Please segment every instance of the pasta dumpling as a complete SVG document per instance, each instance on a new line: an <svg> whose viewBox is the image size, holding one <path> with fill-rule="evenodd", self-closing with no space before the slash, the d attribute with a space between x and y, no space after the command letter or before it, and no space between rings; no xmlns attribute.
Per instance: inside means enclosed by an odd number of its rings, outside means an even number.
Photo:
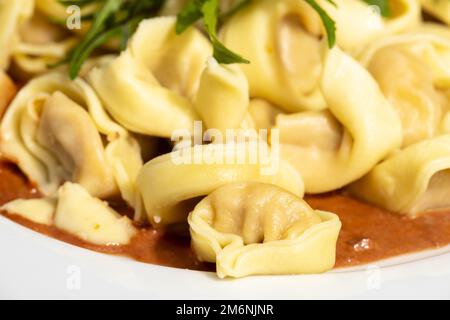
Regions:
<svg viewBox="0 0 450 320"><path fill-rule="evenodd" d="M53 73L32 80L20 91L9 107L0 125L0 136L2 141L0 148L3 157L17 163L22 170L38 187L45 195L53 195L64 181L78 182L94 196L105 198L116 194L121 191L125 200L134 206L137 198L134 191L130 191L129 180L133 181L142 164L139 147L123 128L110 120L92 89L81 78L73 82L63 74ZM104 147L103 136L107 142ZM129 179L124 179L124 174ZM118 150L122 151L119 155Z"/></svg>
<svg viewBox="0 0 450 320"><path fill-rule="evenodd" d="M324 272L332 268L335 262L336 241L341 227L340 219L332 213L313 210L299 197L273 185L243 182L228 184L214 191L198 204L188 218L193 247L200 261L215 262L217 266L217 273L220 278L231 277L240 277L261 274L299 274Z"/></svg>
<svg viewBox="0 0 450 320"><path fill-rule="evenodd" d="M34 0L1 0L0 5L0 70L4 70L8 68L13 49L19 40L18 38L20 27L32 16L34 8Z"/></svg>
<svg viewBox="0 0 450 320"><path fill-rule="evenodd" d="M421 16L420 5L417 0L390 0L386 1L389 9L389 16L385 18L380 13L380 11L376 4L370 7L367 1L355 0L336 0L334 5L326 0L320 0L319 3L323 7L336 23L336 40L341 49L352 52L356 52L376 39L392 34L404 32L419 25L421 21Z"/></svg>
<svg viewBox="0 0 450 320"><path fill-rule="evenodd" d="M395 108L402 122L403 138L403 147L407 146L449 131L448 116L450 105L450 97L448 93L450 89L450 33L447 28L434 25L426 25L418 29L405 34L384 38L370 46L362 55L360 59L378 82L384 94Z"/></svg>
<svg viewBox="0 0 450 320"><path fill-rule="evenodd" d="M278 115L275 126L280 130L281 157L291 163L301 174L305 182L305 189L307 193L322 193L338 189L358 179L368 172L381 160L401 145L401 125L397 115L392 107L383 96L377 84L367 71L349 56L336 48L328 52L325 57L324 68L321 83L321 87L328 105L328 109L323 111L309 111L286 115ZM358 87L357 92L353 89Z"/></svg>
<svg viewBox="0 0 450 320"><path fill-rule="evenodd" d="M322 38L325 34L319 15L307 2L300 0L261 0L254 1L239 11L227 21L221 30L220 35L225 45L250 60L251 64L241 66L249 81L251 97L266 99L288 112L295 112L307 110L321 110L326 108L326 103L322 95L320 87ZM393 13L391 18L385 19L371 9L368 4L360 0L336 0L334 5L327 0L318 1L336 23L337 43L344 50L354 52L382 35L404 31L419 24L420 20L420 7L416 0L389 0Z"/></svg>
<svg viewBox="0 0 450 320"><path fill-rule="evenodd" d="M426 12L432 15L449 25L450 25L450 2L446 0L421 0L421 3L423 7Z"/></svg>
<svg viewBox="0 0 450 320"><path fill-rule="evenodd" d="M240 128L247 114L249 104L248 83L246 78L242 71L236 66L231 65L227 66L219 65L215 59L211 58L208 62L208 64L202 75L199 88L195 98L195 108L207 127L219 130L224 132L228 129L236 129Z"/></svg>
<svg viewBox="0 0 450 320"><path fill-rule="evenodd" d="M115 60L103 67L94 69L89 76L89 80L105 104L105 107L117 121L129 130L142 134L169 137L175 129L187 129L192 130L193 122L198 119L192 101L198 89L201 75L206 65L206 61L212 54L212 48L208 41L198 30L191 28L178 37L175 32L175 17L160 17L147 20L141 23L137 31L129 42L128 49Z"/></svg>
<svg viewBox="0 0 450 320"><path fill-rule="evenodd" d="M364 177L350 186L348 191L362 199L391 211L409 215L413 217L430 210L448 209L450 205L448 194L448 188L450 188L450 135L442 135L409 146L390 157L378 165Z"/></svg>
<svg viewBox="0 0 450 320"><path fill-rule="evenodd" d="M128 244L137 231L128 217L120 215L108 206L108 204L97 198L92 197L84 188L77 184L70 183L66 183L60 187L56 196L40 199L30 199L26 200L20 199L9 202L0 208L10 214L19 215L37 223L56 227L92 244L103 245L124 245Z"/></svg>
<svg viewBox="0 0 450 320"><path fill-rule="evenodd" d="M293 167L283 161L279 163L275 171L265 173L264 168L275 164L265 163L263 159L257 159L253 162L251 158L252 149L249 143L241 144L216 144L197 146L182 149L178 152L174 152L156 158L144 165L137 179L137 186L143 201L148 219L154 226L161 227L166 225L185 221L188 211L189 200L206 195L219 187L231 182L242 181L254 181L275 184L301 197L304 191L303 182L300 176Z"/></svg>
<svg viewBox="0 0 450 320"><path fill-rule="evenodd" d="M294 0L262 0L260 1L253 1L230 18L221 29L220 36L226 46L250 60L250 64L240 66L248 78L251 97L265 99L277 105L286 111L293 112L306 109L325 109L325 102L318 86L321 71L320 50L321 44L317 34L320 33L320 20L306 2ZM298 59L298 52L302 52L302 58Z"/></svg>

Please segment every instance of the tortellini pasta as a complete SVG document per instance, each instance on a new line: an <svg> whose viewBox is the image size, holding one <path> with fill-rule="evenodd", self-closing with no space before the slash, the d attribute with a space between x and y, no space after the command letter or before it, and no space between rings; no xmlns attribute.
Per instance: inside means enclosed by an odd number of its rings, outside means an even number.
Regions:
<svg viewBox="0 0 450 320"><path fill-rule="evenodd" d="M21 26L33 15L34 4L33 0L1 0L0 5L0 70L4 70L8 68L10 61L10 57L14 47L19 42L18 33Z"/></svg>
<svg viewBox="0 0 450 320"><path fill-rule="evenodd" d="M221 31L221 36L226 46L241 54L253 63L240 66L249 79L251 97L268 100L288 112L294 112L306 110L321 110L327 107L319 86L322 67L321 56L322 44L320 40L324 33L319 16L307 3L301 0L262 0L253 2L235 14L224 26ZM325 0L319 2L336 22L337 34L337 42L341 48L350 51L355 51L376 38L386 34L404 31L419 24L420 18L420 7L416 0L393 0L389 2L393 8L393 17L384 19L361 0L336 0L336 7Z"/></svg>
<svg viewBox="0 0 450 320"><path fill-rule="evenodd" d="M280 130L281 156L295 166L302 176L305 182L306 193L321 193L339 189L363 176L376 164L394 150L401 145L401 125L397 115L392 107L383 96L377 84L367 71L348 55L336 48L328 52L325 57L324 68L321 83L321 87L328 105L328 109L323 111L309 111L286 115L278 115L275 126Z"/></svg>
<svg viewBox="0 0 450 320"><path fill-rule="evenodd" d="M208 65L202 75L199 88L195 98L195 107L207 128L212 128L224 132L228 129L238 129L244 121L247 114L249 105L248 82L241 70L236 66L221 66L212 58L208 61Z"/></svg>
<svg viewBox="0 0 450 320"><path fill-rule="evenodd" d="M90 243L101 245L125 245L129 243L137 231L128 217L120 215L112 209L104 202L97 198L92 197L84 188L77 184L69 183L65 183L58 191L57 196L42 199L16 200L6 204L0 208L11 214L19 215L37 223L56 227Z"/></svg>
<svg viewBox="0 0 450 320"><path fill-rule="evenodd" d="M421 3L425 11L429 13L447 24L450 25L450 2L447 0L421 0Z"/></svg>
<svg viewBox="0 0 450 320"><path fill-rule="evenodd" d="M443 135L410 146L390 157L378 165L366 176L349 187L351 193L371 203L395 212L416 216L421 213L431 210L448 209L450 205L450 200L448 196L448 188L450 188L450 135Z"/></svg>
<svg viewBox="0 0 450 320"><path fill-rule="evenodd" d="M319 2L336 23L336 27L337 31L336 36L337 42L342 49L349 51L357 51L375 39L391 34L403 32L407 31L411 28L418 26L421 18L420 5L417 0L388 0L387 4L389 7L389 15L386 19L380 15L379 9L375 5L370 7L366 1L356 0L335 0L336 6L325 0Z"/></svg>
<svg viewBox="0 0 450 320"><path fill-rule="evenodd" d="M53 225L53 219L56 203L56 199L52 198L45 199L18 199L10 202L0 207L0 210L5 211L9 214L13 215L17 215L36 223L49 226Z"/></svg>
<svg viewBox="0 0 450 320"><path fill-rule="evenodd" d="M212 48L208 41L198 30L191 28L181 35L177 36L175 32L175 19L171 17L159 17L142 22L129 44L128 49L112 62L101 68L94 69L90 75L90 81L104 102L105 107L118 122L131 131L143 134L165 137L170 137L173 131L177 129L187 129L192 130L193 122L198 119L192 101L198 89L201 75L206 65L206 61L212 54Z"/></svg>
<svg viewBox="0 0 450 320"><path fill-rule="evenodd" d="M240 277L261 274L299 274L324 272L332 268L335 262L336 242L341 226L339 219L335 214L311 209L308 204L295 195L273 185L254 183L232 183L216 190L198 204L188 218L193 248L201 261L215 262L217 266L217 273L220 278L231 277Z"/></svg>
<svg viewBox="0 0 450 320"><path fill-rule="evenodd" d="M402 122L403 138L402 149L398 151L379 164L360 180L349 187L351 193L371 203L395 212L416 216L426 211L449 208L450 204L447 199L446 191L449 186L448 175L448 146L450 94L450 32L444 27L428 24L405 34L389 37L376 42L359 57L380 84L382 90L399 114Z"/></svg>
<svg viewBox="0 0 450 320"><path fill-rule="evenodd" d="M134 192L134 179L142 164L139 147L123 128L110 120L92 89L82 80L70 81L67 76L57 73L52 73L32 80L22 89L10 105L0 126L0 136L2 141L0 148L3 157L15 162L39 188L46 195L52 195L65 180L79 183L94 196L105 198L117 194L119 190L130 205L134 206L137 198ZM108 142L104 147L102 133Z"/></svg>
<svg viewBox="0 0 450 320"><path fill-rule="evenodd" d="M58 203L55 210L54 223L56 227L75 235L88 242L100 245L121 245L128 244L136 233L136 230L128 217L120 215L112 209L104 202L97 198L92 197L85 189L76 184L67 183L58 191Z"/></svg>
<svg viewBox="0 0 450 320"><path fill-rule="evenodd" d="M440 134L450 132L448 113L450 106L450 32L447 28L435 25L425 25L420 28L405 34L384 38L373 44L361 55L360 59L372 74L379 84L384 94L395 108L400 116L402 122L403 136L403 146L405 147Z"/></svg>
<svg viewBox="0 0 450 320"><path fill-rule="evenodd" d="M320 21L306 2L294 0L262 0L252 2L229 19L221 30L220 36L226 46L250 60L250 64L241 66L249 81L251 97L266 99L287 111L293 112L306 109L322 109L326 107L325 102L318 86L321 69L320 53L321 43L317 36L320 31ZM302 58L298 59L298 52L302 52Z"/></svg>
<svg viewBox="0 0 450 320"><path fill-rule="evenodd" d="M53 21L49 21L49 17L64 23L68 17L67 8L56 0L19 0L15 1L3 0L0 3L0 46L2 49L0 53L0 69L7 69L10 65L11 60L14 62L13 67L14 73L20 77L26 79L49 70L48 66L65 58L69 51L77 43L78 39L65 29Z"/></svg>
<svg viewBox="0 0 450 320"><path fill-rule="evenodd" d="M37 74L40 74L50 70L49 65L57 63L65 58L69 52L76 44L78 40L74 35L70 34L67 30L56 24L49 22L45 16L37 11L32 17L21 26L18 33L18 42L14 49L13 59L14 63L14 69L16 74L25 79L29 78Z"/></svg>
<svg viewBox="0 0 450 320"><path fill-rule="evenodd" d="M299 197L303 196L304 188L302 179L295 169L285 162L280 162L278 167L274 174L264 174L264 159L251 160L252 148L250 142L240 144L213 144L181 149L154 159L146 164L142 169L137 179L137 186L142 198L149 221L156 227L161 227L166 225L185 221L188 210L187 201L205 195L230 182L245 181L255 181L275 184L291 192ZM261 144L260 148L268 148Z"/></svg>

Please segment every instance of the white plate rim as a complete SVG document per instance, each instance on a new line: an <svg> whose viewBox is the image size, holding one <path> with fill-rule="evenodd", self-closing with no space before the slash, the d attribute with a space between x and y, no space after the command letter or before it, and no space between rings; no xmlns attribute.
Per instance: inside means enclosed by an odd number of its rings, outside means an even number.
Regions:
<svg viewBox="0 0 450 320"><path fill-rule="evenodd" d="M220 280L212 273L184 270L140 263L127 258L107 255L80 248L42 235L1 216L0 221L0 299L193 299L221 300L236 299L376 299L450 299L450 246L435 250L405 256L351 269L342 269L320 275L286 276L259 276L233 280Z"/></svg>

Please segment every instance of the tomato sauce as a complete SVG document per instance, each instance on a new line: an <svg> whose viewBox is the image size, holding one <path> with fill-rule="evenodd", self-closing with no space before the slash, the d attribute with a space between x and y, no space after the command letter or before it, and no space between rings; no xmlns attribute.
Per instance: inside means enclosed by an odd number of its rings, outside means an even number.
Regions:
<svg viewBox="0 0 450 320"><path fill-rule="evenodd" d="M372 262L408 253L443 247L450 243L450 212L436 212L427 214L415 219L388 212L354 199L340 192L323 195L306 197L306 201L314 208L334 212L339 216L343 224L337 245L336 267L348 267ZM102 246L90 244L54 227L36 224L21 217L1 212L4 216L33 230L62 241L88 249L103 253L127 256L139 261L147 263L186 269L210 271L214 271L214 265L199 262L191 249L189 236L176 235L167 231L155 230L150 227L141 228L129 245L121 246ZM17 198L35 198L40 196L38 191L34 188L14 165L6 163L0 163L0 205ZM126 214L127 209L121 209L122 213Z"/></svg>

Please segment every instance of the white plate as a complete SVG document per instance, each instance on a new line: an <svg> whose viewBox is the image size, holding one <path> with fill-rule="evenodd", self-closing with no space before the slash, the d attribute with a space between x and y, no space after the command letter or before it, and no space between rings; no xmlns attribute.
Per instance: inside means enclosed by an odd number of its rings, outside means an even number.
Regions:
<svg viewBox="0 0 450 320"><path fill-rule="evenodd" d="M450 247L441 250L406 256L381 263L352 270L341 270L321 275L301 276L279 276L253 277L237 280L218 280L215 274L161 267L136 262L126 258L104 255L76 247L41 235L14 223L0 216L0 298L7 299L27 298L50 299L90 299L94 298L115 299L350 299L367 299L418 298L425 299L450 298Z"/></svg>

